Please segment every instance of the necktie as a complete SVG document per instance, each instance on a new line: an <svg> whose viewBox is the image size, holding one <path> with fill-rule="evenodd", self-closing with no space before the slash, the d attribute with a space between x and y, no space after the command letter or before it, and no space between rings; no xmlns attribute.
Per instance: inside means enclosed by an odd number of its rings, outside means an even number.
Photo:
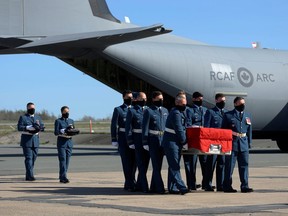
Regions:
<svg viewBox="0 0 288 216"><path fill-rule="evenodd" d="M203 112L202 107L199 107L199 110L201 114L200 115L201 121L200 125L201 124L200 126L203 126L203 119L204 121L203 116Z"/></svg>
<svg viewBox="0 0 288 216"><path fill-rule="evenodd" d="M224 116L224 111L225 110L221 109L221 115Z"/></svg>
<svg viewBox="0 0 288 216"><path fill-rule="evenodd" d="M241 122L243 117L243 112L240 112L239 114L240 118Z"/></svg>

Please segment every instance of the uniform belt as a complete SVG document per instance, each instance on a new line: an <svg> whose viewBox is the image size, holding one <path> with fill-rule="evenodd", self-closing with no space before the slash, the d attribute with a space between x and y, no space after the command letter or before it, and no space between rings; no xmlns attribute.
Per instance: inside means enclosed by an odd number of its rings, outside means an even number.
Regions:
<svg viewBox="0 0 288 216"><path fill-rule="evenodd" d="M149 133L154 135L158 135L162 136L164 132L164 131L150 130L149 129Z"/></svg>
<svg viewBox="0 0 288 216"><path fill-rule="evenodd" d="M239 133L232 131L232 135L235 136L242 138L240 137L246 137L246 133Z"/></svg>
<svg viewBox="0 0 288 216"><path fill-rule="evenodd" d="M169 133L176 134L175 130L169 128L165 128L165 131Z"/></svg>
<svg viewBox="0 0 288 216"><path fill-rule="evenodd" d="M63 135L62 133L62 135L58 135L58 137L61 137L69 139L73 137L71 136Z"/></svg>
<svg viewBox="0 0 288 216"><path fill-rule="evenodd" d="M125 128L119 128L120 133L121 132L125 132Z"/></svg>
<svg viewBox="0 0 288 216"><path fill-rule="evenodd" d="M132 132L137 133L142 133L142 129L133 129Z"/></svg>
<svg viewBox="0 0 288 216"><path fill-rule="evenodd" d="M35 134L27 132L22 132L22 134L27 135L33 136L34 135L38 135L40 133L35 133Z"/></svg>

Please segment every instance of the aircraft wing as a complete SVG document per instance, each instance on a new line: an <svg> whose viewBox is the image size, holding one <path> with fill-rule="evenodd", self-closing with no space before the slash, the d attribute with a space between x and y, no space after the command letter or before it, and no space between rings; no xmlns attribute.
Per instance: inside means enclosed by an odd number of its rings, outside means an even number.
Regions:
<svg viewBox="0 0 288 216"><path fill-rule="evenodd" d="M13 48L24 45L25 44L32 42L32 41L24 39L14 38L13 37L7 38L0 37L0 47L5 48Z"/></svg>
<svg viewBox="0 0 288 216"><path fill-rule="evenodd" d="M46 37L23 45L16 48L22 50L39 53L47 54L52 53L57 55L57 51L60 51L60 53L64 53L65 49L69 50L74 49L103 49L108 46L115 44L126 42L159 35L171 32L171 30L164 29L162 24L151 25L153 26L144 27L140 27L120 29L115 30L99 31L87 33L83 33L67 35L51 36Z"/></svg>

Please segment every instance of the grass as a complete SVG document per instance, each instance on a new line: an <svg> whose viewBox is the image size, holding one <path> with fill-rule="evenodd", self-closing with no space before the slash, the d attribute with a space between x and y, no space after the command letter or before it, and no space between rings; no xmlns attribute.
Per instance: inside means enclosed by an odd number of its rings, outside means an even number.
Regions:
<svg viewBox="0 0 288 216"><path fill-rule="evenodd" d="M91 128L93 133L102 133L100 134L106 133L110 133L110 121L105 122L101 121L95 121L97 122L92 122L92 128ZM7 135L13 132L17 131L17 123L13 122L1 122L0 127L0 137L3 136ZM79 129L81 132L82 133L90 133L90 122L75 121L75 128ZM45 126L45 131L49 132L53 132L54 130L54 121L47 121L49 122L44 122Z"/></svg>

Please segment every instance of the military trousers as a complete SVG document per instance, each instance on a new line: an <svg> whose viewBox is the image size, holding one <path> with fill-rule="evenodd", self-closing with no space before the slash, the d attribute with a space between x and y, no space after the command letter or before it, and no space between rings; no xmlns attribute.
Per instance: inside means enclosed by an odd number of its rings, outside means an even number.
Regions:
<svg viewBox="0 0 288 216"><path fill-rule="evenodd" d="M124 189L127 190L131 189L134 190L135 188L135 177L136 167L135 150L129 148L129 147L126 140L125 133L123 132L119 132L118 139L118 143L119 145L118 149L121 159L122 167L125 180L124 183Z"/></svg>
<svg viewBox="0 0 288 216"><path fill-rule="evenodd" d="M209 155L207 156L206 169L206 184L205 188L212 188L213 174L216 166L216 184L217 190L223 190L224 173L225 161L225 155Z"/></svg>
<svg viewBox="0 0 288 216"><path fill-rule="evenodd" d="M185 191L187 188L185 184L182 179L180 171L180 165L181 155L182 145L175 143L177 142L170 141L169 143L165 143L163 146L166 157L168 164L168 182L168 188L169 192L173 192L175 185L179 191Z"/></svg>
<svg viewBox="0 0 288 216"><path fill-rule="evenodd" d="M61 180L65 180L67 177L67 173L69 165L71 154L72 156L72 147L68 146L64 147L58 146L57 148L58 152L59 166L59 179Z"/></svg>
<svg viewBox="0 0 288 216"><path fill-rule="evenodd" d="M26 178L30 178L34 177L34 166L38 153L38 147L22 147L24 156L25 158L25 164L26 174Z"/></svg>
<svg viewBox="0 0 288 216"><path fill-rule="evenodd" d="M232 150L231 155L226 155L225 158L225 174L223 188L224 190L228 190L232 188L232 177L234 168L237 160L240 180L241 183L240 188L243 189L249 188L248 181L249 171L248 173L249 157L249 151L243 151L245 152L237 151L233 151Z"/></svg>
<svg viewBox="0 0 288 216"><path fill-rule="evenodd" d="M164 185L161 173L162 165L163 164L164 150L160 145L158 139L154 141L149 141L149 151L151 159L152 167L152 175L150 187L150 191L152 192L161 193L165 191Z"/></svg>

